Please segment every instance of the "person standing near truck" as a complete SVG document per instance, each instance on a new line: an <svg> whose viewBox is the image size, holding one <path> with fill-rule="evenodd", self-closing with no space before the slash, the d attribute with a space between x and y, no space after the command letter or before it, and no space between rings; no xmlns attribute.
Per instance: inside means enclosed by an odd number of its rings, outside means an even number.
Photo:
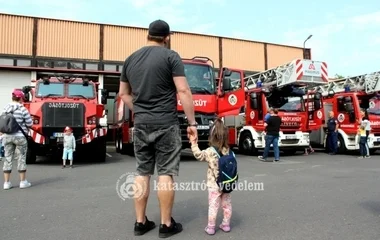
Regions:
<svg viewBox="0 0 380 240"><path fill-rule="evenodd" d="M362 118L360 122L360 125L364 127L366 137L365 142L366 153L365 158L370 158L370 154L368 142L368 138L370 133L371 127L371 125L369 119L368 114L367 112L362 110L361 112L361 116Z"/></svg>
<svg viewBox="0 0 380 240"><path fill-rule="evenodd" d="M5 155L3 167L4 177L4 183L3 187L5 191L12 188L12 185L10 181L10 175L12 171L13 163L15 160L17 163L17 168L19 173L20 179L20 183L19 187L20 189L31 187L31 183L26 180L26 156L28 145L28 135L29 129L33 124L31 116L28 110L21 104L24 99L24 93L20 90L15 89L12 93L12 102L8 104L4 107L3 114L12 114L18 125L16 129L12 129L12 132L6 133L2 133L4 134L2 142L4 146Z"/></svg>
<svg viewBox="0 0 380 240"><path fill-rule="evenodd" d="M329 118L327 122L327 135L326 144L328 152L330 155L334 155L337 154L338 150L338 145L337 143L338 139L338 135L337 130L338 132L338 122L336 118L334 117L334 113L335 112L331 111L329 113Z"/></svg>
<svg viewBox="0 0 380 240"><path fill-rule="evenodd" d="M274 162L278 162L280 159L279 147L278 145L280 133L280 127L282 123L282 119L278 115L278 111L277 109L273 109L273 113L264 124L266 128L265 143L265 147L264 151L263 156L258 156L258 158L262 161L266 161L267 158L269 154L270 146L273 145L274 155L275 157Z"/></svg>

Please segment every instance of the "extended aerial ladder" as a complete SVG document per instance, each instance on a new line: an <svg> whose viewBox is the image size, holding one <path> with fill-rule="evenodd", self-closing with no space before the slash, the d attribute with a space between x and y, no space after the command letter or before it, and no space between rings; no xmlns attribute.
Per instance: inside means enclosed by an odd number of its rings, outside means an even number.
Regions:
<svg viewBox="0 0 380 240"><path fill-rule="evenodd" d="M336 93L352 91L362 91L367 94L371 94L380 91L380 71L371 73L360 75L352 77L343 78L331 81L326 85L317 86L314 90L320 92L323 96L327 96Z"/></svg>
<svg viewBox="0 0 380 240"><path fill-rule="evenodd" d="M246 91L257 88L262 87L268 88L269 92L273 88L280 89L284 87L291 86L299 87L307 90L317 86L322 86L328 84L328 79L327 64L323 62L301 59L296 59L288 63L260 73L254 74L244 78L245 86L244 86Z"/></svg>

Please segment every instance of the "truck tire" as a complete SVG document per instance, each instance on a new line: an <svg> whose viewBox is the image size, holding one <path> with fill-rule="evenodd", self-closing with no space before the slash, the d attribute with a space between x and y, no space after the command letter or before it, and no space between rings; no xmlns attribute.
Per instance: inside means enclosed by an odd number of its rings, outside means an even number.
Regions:
<svg viewBox="0 0 380 240"><path fill-rule="evenodd" d="M98 162L105 162L107 157L106 152L107 148L106 141L105 137L101 137L96 140L96 144L95 145L96 149L93 156L95 161Z"/></svg>
<svg viewBox="0 0 380 240"><path fill-rule="evenodd" d="M115 149L116 153L120 153L120 142L118 136L116 136L115 141Z"/></svg>
<svg viewBox="0 0 380 240"><path fill-rule="evenodd" d="M120 154L125 155L134 156L134 147L133 143L131 144L124 144L121 142L120 141L120 146L121 146L120 150Z"/></svg>
<svg viewBox="0 0 380 240"><path fill-rule="evenodd" d="M28 145L26 156L26 164L35 164L36 162L36 158L37 158L36 154L36 150L33 142L29 142Z"/></svg>
<svg viewBox="0 0 380 240"><path fill-rule="evenodd" d="M240 135L239 144L239 152L245 155L250 155L252 156L257 154L257 149L255 149L254 142L250 132L246 131Z"/></svg>
<svg viewBox="0 0 380 240"><path fill-rule="evenodd" d="M343 138L339 133L338 138L338 154L343 154L347 152L347 149L344 142Z"/></svg>

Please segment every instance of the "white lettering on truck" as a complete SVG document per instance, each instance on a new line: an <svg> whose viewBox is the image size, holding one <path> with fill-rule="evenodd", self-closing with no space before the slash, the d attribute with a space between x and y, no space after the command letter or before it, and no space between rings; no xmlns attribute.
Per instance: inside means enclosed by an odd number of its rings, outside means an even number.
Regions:
<svg viewBox="0 0 380 240"><path fill-rule="evenodd" d="M77 103L49 103L49 108L79 108L79 104Z"/></svg>
<svg viewBox="0 0 380 240"><path fill-rule="evenodd" d="M379 125L380 125L380 121L370 121L370 123L372 126L376 125L374 126Z"/></svg>
<svg viewBox="0 0 380 240"><path fill-rule="evenodd" d="M301 117L292 117L288 116L290 117L282 117L282 121L287 122L299 122L301 121Z"/></svg>
<svg viewBox="0 0 380 240"><path fill-rule="evenodd" d="M208 101L204 100L198 99L200 100L193 100L194 107L195 106L202 107L206 106L207 102ZM181 102L182 101L178 100L178 105L182 106Z"/></svg>

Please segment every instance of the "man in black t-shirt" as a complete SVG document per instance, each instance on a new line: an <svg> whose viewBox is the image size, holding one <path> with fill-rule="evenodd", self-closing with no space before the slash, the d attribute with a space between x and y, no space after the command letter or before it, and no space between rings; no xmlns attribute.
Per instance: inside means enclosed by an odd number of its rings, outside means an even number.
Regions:
<svg viewBox="0 0 380 240"><path fill-rule="evenodd" d="M274 109L272 114L269 118L264 125L266 128L265 143L265 147L264 151L263 156L259 156L258 158L263 161L267 161L266 160L268 156L271 144L273 144L273 148L275 157L274 162L278 162L280 158L279 153L279 146L278 148L279 136L280 128L282 121L280 117L278 115L278 110Z"/></svg>
<svg viewBox="0 0 380 240"><path fill-rule="evenodd" d="M137 176L134 181L137 191L135 195L136 221L134 231L136 235L142 235L156 227L155 223L146 219L146 209L150 190L149 186L150 176L154 174L155 164L158 172L158 195L161 214L161 223L159 229L159 237L166 238L182 231L182 225L175 222L172 216L172 211L174 199L174 183L173 176L178 176L182 144L177 109L177 93L181 102L189 123L187 133L197 139L197 125L195 121L192 94L186 79L182 60L178 53L165 47L171 34L168 24L160 19L150 24L148 32L148 44L130 55L125 61L121 73L119 94L123 101L134 114L134 125L133 134L134 150L137 163Z"/></svg>

